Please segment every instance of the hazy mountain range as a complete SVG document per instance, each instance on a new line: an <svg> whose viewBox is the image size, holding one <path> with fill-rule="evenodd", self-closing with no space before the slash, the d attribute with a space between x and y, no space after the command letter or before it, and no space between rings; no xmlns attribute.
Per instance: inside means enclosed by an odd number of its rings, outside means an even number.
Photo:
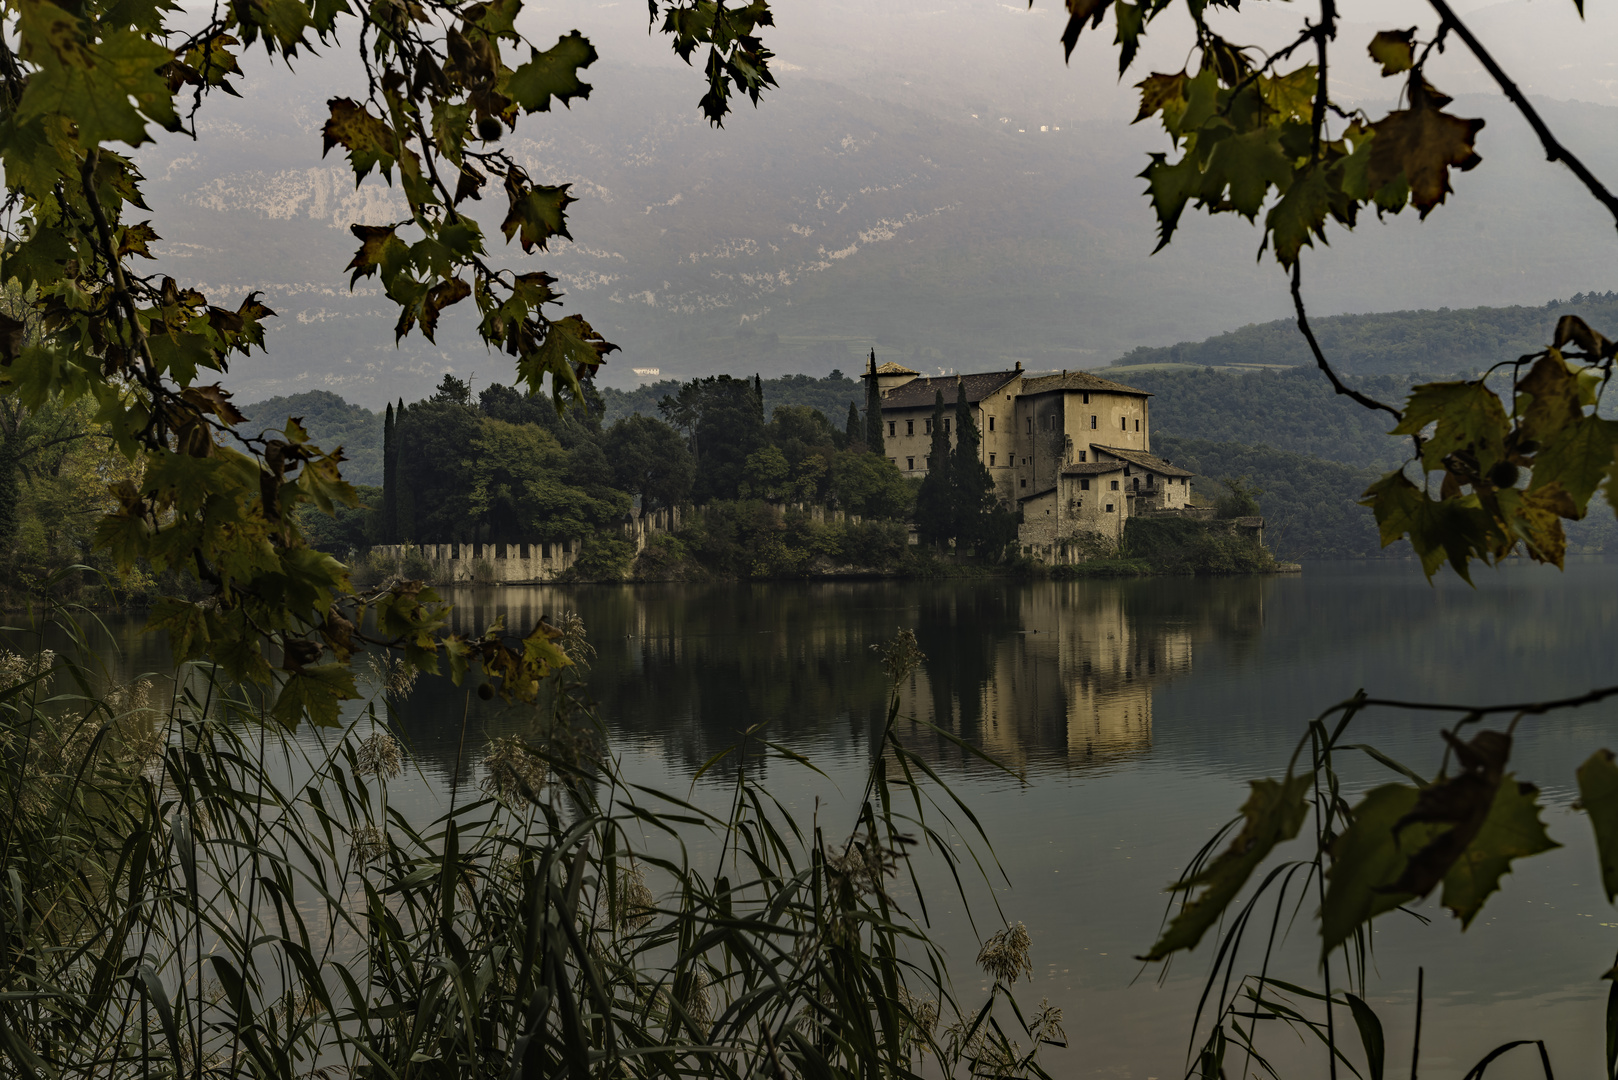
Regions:
<svg viewBox="0 0 1618 1080"><path fill-rule="evenodd" d="M1128 125L1134 93L1118 84L1100 34L1064 69L1054 40L1060 8L974 3L858 5L841 1L780 6L781 88L716 132L697 116L698 78L645 32L643 7L582 4L529 27L537 40L580 24L605 56L588 74L597 91L569 112L526 120L509 143L533 175L574 183L573 244L509 262L558 272L576 309L624 349L602 373L606 385L632 386L636 367L676 377L723 371L779 373L851 370L868 347L926 370L994 366L1071 367L1103 365L1139 346L1165 346L1284 316L1290 308L1278 269L1254 258L1258 235L1244 224L1189 219L1171 249L1149 258L1155 228L1137 176L1148 150L1164 149L1161 132ZM394 347L390 306L370 281L350 292L343 269L355 245L346 226L404 217L399 194L374 178L356 191L342 161L319 158L326 98L363 89L353 71L313 58L295 74L251 66L239 100L208 101L196 141L168 138L143 152L165 268L231 297L258 288L276 311L268 355L237 365L228 382L246 399L324 388L371 407L424 395L445 369L509 383L510 362L476 345L467 319L446 317L436 348L416 338ZM1546 165L1526 127L1491 96L1460 96L1451 111L1487 117L1480 168L1457 179L1458 198L1419 226L1412 215L1366 226L1308 260L1308 286L1316 313L1528 303L1618 286L1611 225L1561 168ZM1528 88L1601 103L1542 102L1548 118L1600 173L1618 175L1613 62L1578 39L1554 72L1531 66ZM1337 86L1385 109L1398 88L1346 62ZM1523 3L1480 12L1476 25L1505 39L1521 23ZM1139 71L1182 62L1168 34ZM1444 89L1481 90L1476 74L1457 60ZM1344 27L1345 43L1381 25L1369 21ZM484 201L489 234L502 211Z"/></svg>

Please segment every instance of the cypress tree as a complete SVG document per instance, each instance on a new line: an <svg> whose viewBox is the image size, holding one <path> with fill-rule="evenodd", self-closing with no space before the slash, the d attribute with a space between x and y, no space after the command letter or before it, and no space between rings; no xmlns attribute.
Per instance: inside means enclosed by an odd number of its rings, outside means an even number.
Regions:
<svg viewBox="0 0 1618 1080"><path fill-rule="evenodd" d="M761 378L756 371L753 387L755 397L757 402L758 414L761 422L766 422L763 399Z"/></svg>
<svg viewBox="0 0 1618 1080"><path fill-rule="evenodd" d="M849 450L863 450L865 440L863 426L857 405L850 401L845 430Z"/></svg>
<svg viewBox="0 0 1618 1080"><path fill-rule="evenodd" d="M952 459L949 435L944 430L945 409L943 396L940 389L935 395L930 448L927 460L928 472L917 495L915 514L920 543L943 547L954 534L952 506Z"/></svg>
<svg viewBox="0 0 1618 1080"><path fill-rule="evenodd" d="M885 443L881 413L881 402L876 373L876 361L873 347L870 354L866 393L865 447L867 451L885 457Z"/></svg>
<svg viewBox="0 0 1618 1080"><path fill-rule="evenodd" d="M952 531L960 547L972 547L982 554L992 531L992 520L996 512L993 478L980 456L980 434L975 424L963 381L959 381L954 420L955 445L951 470L951 515Z"/></svg>
<svg viewBox="0 0 1618 1080"><path fill-rule="evenodd" d="M414 495L409 476L409 448L408 427L405 421L405 409L401 398L395 422L395 434L394 474L398 495L395 505L396 523L396 543L410 543L415 539L416 511Z"/></svg>
<svg viewBox="0 0 1618 1080"><path fill-rule="evenodd" d="M397 497L398 491L395 452L395 416L393 404L389 402L386 409L384 424L383 469L382 485L383 489L381 516L381 542L387 544L397 543Z"/></svg>

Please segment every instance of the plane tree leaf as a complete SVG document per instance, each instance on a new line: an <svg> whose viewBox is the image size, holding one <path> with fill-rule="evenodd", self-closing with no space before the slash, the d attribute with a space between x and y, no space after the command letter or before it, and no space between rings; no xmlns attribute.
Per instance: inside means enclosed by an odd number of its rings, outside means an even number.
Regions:
<svg viewBox="0 0 1618 1080"><path fill-rule="evenodd" d="M1484 127L1484 120L1457 117L1442 110L1442 100L1418 77L1411 79L1411 103L1409 109L1397 110L1371 125L1376 133L1369 165L1369 180L1373 189L1380 188L1402 175L1409 187L1411 200L1424 218L1451 193L1450 170L1469 171L1483 160L1473 147L1478 132Z"/></svg>
<svg viewBox="0 0 1618 1080"><path fill-rule="evenodd" d="M1307 774L1278 780L1264 779L1250 782L1251 794L1242 808L1243 827L1229 847L1197 875L1172 887L1188 894L1182 908L1143 959L1160 960L1177 951L1193 949L1238 894L1252 874L1278 843L1295 838L1310 808L1306 798L1314 778Z"/></svg>
<svg viewBox="0 0 1618 1080"><path fill-rule="evenodd" d="M1482 824L1444 875L1441 903L1460 919L1463 929L1470 925L1490 895L1499 889L1501 877L1510 870L1514 860L1542 853L1560 846L1550 839L1541 820L1537 788L1532 784L1515 781L1508 773L1497 787Z"/></svg>
<svg viewBox="0 0 1618 1080"><path fill-rule="evenodd" d="M1414 66L1415 28L1405 30L1381 31L1374 36L1368 47L1370 57L1382 66L1382 76L1390 76L1410 69Z"/></svg>
<svg viewBox="0 0 1618 1080"><path fill-rule="evenodd" d="M1618 761L1611 750L1602 749L1597 751L1579 767L1576 773L1581 807L1589 818L1594 831L1603 886L1609 903L1618 898Z"/></svg>

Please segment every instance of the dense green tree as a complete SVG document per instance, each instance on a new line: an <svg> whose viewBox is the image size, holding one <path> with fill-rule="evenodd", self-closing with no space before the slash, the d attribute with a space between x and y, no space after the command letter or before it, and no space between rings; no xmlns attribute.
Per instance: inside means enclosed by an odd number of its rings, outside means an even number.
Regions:
<svg viewBox="0 0 1618 1080"><path fill-rule="evenodd" d="M684 439L669 425L654 418L636 415L620 420L606 431L605 447L617 487L640 498L642 511L648 513L659 509L683 504L689 496L695 476L695 464Z"/></svg>
<svg viewBox="0 0 1618 1080"><path fill-rule="evenodd" d="M452 373L446 372L432 396L427 400L431 402L452 404L467 407L471 406L471 391L469 383L456 377Z"/></svg>
<svg viewBox="0 0 1618 1080"><path fill-rule="evenodd" d="M410 406L396 423L400 460L398 472L401 524L410 541L421 543L472 542L475 538L468 503L471 486L472 446L479 433L480 418L475 409L437 395L433 398ZM413 515L405 515L406 500L415 506Z"/></svg>
<svg viewBox="0 0 1618 1080"><path fill-rule="evenodd" d="M692 496L700 503L715 499L735 498L743 481L746 458L766 442L758 388L749 380L722 375L684 383L675 395L666 395L659 407L666 421L688 433L697 470Z"/></svg>
<svg viewBox="0 0 1618 1080"><path fill-rule="evenodd" d="M820 378L802 374L793 374L762 380L765 414L770 415L775 407L782 405L808 405L821 411L834 422L844 415L848 405L862 400L862 385L839 370ZM664 398L678 396L684 383L670 379L641 385L629 391L606 387L600 389L604 423L609 424L630 415L661 416L659 405ZM670 422L683 429L683 425L666 416Z"/></svg>
<svg viewBox="0 0 1618 1080"><path fill-rule="evenodd" d="M476 539L500 544L582 538L612 524L628 505L627 496L609 491L593 493L577 482L574 457L552 434L535 424L513 424L483 417L468 448L466 477L469 487L464 503L468 532Z"/></svg>
<svg viewBox="0 0 1618 1080"><path fill-rule="evenodd" d="M905 477L895 464L886 457L850 450L839 454L831 465L829 483L831 493L839 508L868 519L907 520L915 506L916 484Z"/></svg>
<svg viewBox="0 0 1618 1080"><path fill-rule="evenodd" d="M788 499L792 493L791 476L791 467L785 455L777 446L767 445L749 455L744 465L744 477L740 485L739 496L744 499L759 499L771 502L779 502Z"/></svg>
<svg viewBox="0 0 1618 1080"><path fill-rule="evenodd" d="M865 436L858 408L854 403L850 401L845 426L845 434L846 444L849 449L863 451L865 447Z"/></svg>
<svg viewBox="0 0 1618 1080"><path fill-rule="evenodd" d="M931 421L931 442L927 459L928 473L923 479L916 498L915 519L920 543L943 548L955 535L957 520L953 504L954 490L950 436L945 427L946 413L942 391L935 393L935 404Z"/></svg>

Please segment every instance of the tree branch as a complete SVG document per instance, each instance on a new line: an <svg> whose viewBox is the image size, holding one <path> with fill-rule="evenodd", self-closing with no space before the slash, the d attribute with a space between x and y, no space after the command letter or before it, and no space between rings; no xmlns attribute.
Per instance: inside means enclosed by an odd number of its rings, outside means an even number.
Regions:
<svg viewBox="0 0 1618 1080"><path fill-rule="evenodd" d="M1539 138L1549 161L1562 163L1568 167L1598 201L1604 205L1618 224L1618 200L1575 155L1562 146L1516 84L1512 81L1473 34L1456 16L1446 0L1428 0L1445 24L1454 30L1532 127Z"/></svg>
<svg viewBox="0 0 1618 1080"><path fill-rule="evenodd" d="M1359 404L1369 409L1387 411L1397 420L1402 418L1402 413L1393 407L1371 398L1345 385L1336 374L1326 359L1309 325L1301 292L1301 258L1294 262L1291 283L1291 291L1297 316L1297 324L1307 342L1319 368L1328 378L1337 394L1347 396Z"/></svg>

